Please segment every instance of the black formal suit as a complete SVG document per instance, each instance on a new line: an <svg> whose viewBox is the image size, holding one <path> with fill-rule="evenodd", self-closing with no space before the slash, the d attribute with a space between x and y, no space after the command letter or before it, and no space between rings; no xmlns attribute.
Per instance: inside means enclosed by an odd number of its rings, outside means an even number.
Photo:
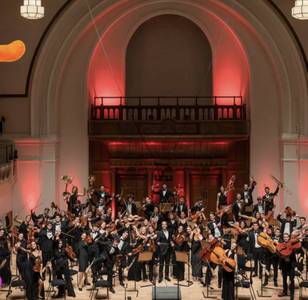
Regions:
<svg viewBox="0 0 308 300"><path fill-rule="evenodd" d="M123 283L123 278L124 280L123 273L123 269L127 267L128 265L128 259L127 261L128 253L129 253L133 250L132 249L128 241L129 240L123 240L121 239L118 246L119 252L120 256L121 255L119 267L119 279L120 283Z"/></svg>
<svg viewBox="0 0 308 300"><path fill-rule="evenodd" d="M262 198L264 202L265 214L269 213L268 212L268 211L272 211L274 207L274 197L278 194L279 190L279 184L276 189L273 193L265 194Z"/></svg>
<svg viewBox="0 0 308 300"><path fill-rule="evenodd" d="M212 235L215 237L217 237L215 234L215 228L217 227L218 231L219 229L220 235L220 236L222 235L222 231L221 230L217 225L219 223L216 221L210 221L207 225L209 229L210 230ZM216 226L214 224L215 222Z"/></svg>
<svg viewBox="0 0 308 300"><path fill-rule="evenodd" d="M253 197L252 194L254 189L256 185L256 184L255 180L248 189L247 191L242 191L241 195L241 199L245 200L244 201L245 206L249 206L252 205L253 201Z"/></svg>
<svg viewBox="0 0 308 300"><path fill-rule="evenodd" d="M134 215L138 214L137 213L137 207L135 203L133 202L129 203L129 201L126 205L125 210L131 214Z"/></svg>
<svg viewBox="0 0 308 300"><path fill-rule="evenodd" d="M166 190L161 189L159 192L154 192L155 194L159 194L160 199L160 203L166 203L170 202L170 198L174 197L173 196L173 192L168 189Z"/></svg>
<svg viewBox="0 0 308 300"><path fill-rule="evenodd" d="M263 259L263 255L264 253L262 247L256 247L256 234L259 235L260 231L255 232L253 231L248 234L249 242L249 251L250 256L252 256L254 260L254 273L257 274L258 272L258 265L259 267L259 274L263 273L262 272L261 260Z"/></svg>
<svg viewBox="0 0 308 300"><path fill-rule="evenodd" d="M290 234L291 234L294 228L296 227L297 223L296 219L287 221L289 220L282 218L281 214L278 214L277 219L281 224L281 232L282 236L285 230L286 224L287 223L289 223L290 232L286 232Z"/></svg>
<svg viewBox="0 0 308 300"><path fill-rule="evenodd" d="M173 208L173 212L177 213L179 216L181 212L184 212L187 217L187 215L188 209L186 205L184 204L186 203L180 204L181 203L176 204Z"/></svg>
<svg viewBox="0 0 308 300"><path fill-rule="evenodd" d="M163 271L165 268L165 278L169 278L169 267L171 250L171 246L170 241L171 243L172 236L170 231L168 231L168 238L163 231L158 231L157 236L158 249L159 261L159 280L162 280L163 276Z"/></svg>
<svg viewBox="0 0 308 300"><path fill-rule="evenodd" d="M258 210L259 204L258 203L254 205L253 208L253 216L255 216L258 211L259 213L259 208ZM262 210L264 214L264 203L263 199L261 204Z"/></svg>
<svg viewBox="0 0 308 300"><path fill-rule="evenodd" d="M42 252L42 260L43 266L46 266L47 262L52 259L53 255L54 240L53 239L54 235L54 231L52 230L48 230L46 227L39 232L39 242L40 248Z"/></svg>

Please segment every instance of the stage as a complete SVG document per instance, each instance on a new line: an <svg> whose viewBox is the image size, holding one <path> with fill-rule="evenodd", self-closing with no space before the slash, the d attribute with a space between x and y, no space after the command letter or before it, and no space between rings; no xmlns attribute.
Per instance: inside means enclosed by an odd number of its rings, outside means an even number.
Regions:
<svg viewBox="0 0 308 300"><path fill-rule="evenodd" d="M212 298L204 298L203 293L206 297L207 293L206 288L199 282L195 282L189 287L180 286L180 291L182 296L181 300L221 299L221 290L217 288L217 272L214 272L215 276L212 281L212 289L209 289L209 296ZM125 289L119 283L117 275L116 278L116 283L114 287L115 291L115 294L109 292L110 299L115 300L131 299L152 300L152 287L140 287L149 284L149 281L139 281L136 286L138 291L138 296L136 292L126 292L126 299L125 296ZM260 281L258 277L253 278L254 283L253 286L257 299L266 299L279 300L277 299L286 300L290 297L278 297L278 295L282 289L282 278L279 272L279 287L274 287L272 279L270 279L269 284L264 290L264 297L260 297L257 295L261 292L260 287ZM90 290L91 286L84 287L82 291L78 290L76 285L77 275L73 275L73 283L77 300L83 300L90 299ZM251 299L249 295L249 289L239 288L238 293L239 299ZM177 281L172 278L170 282L163 280L161 283L157 284L157 288L162 287L174 287ZM12 293L8 299L22 299L23 293L17 289L13 289ZM106 289L99 289L98 299L102 299L102 296L106 295ZM127 290L134 289L134 282L128 282ZM7 293L0 291L0 299L5 299ZM299 291L296 287L294 299L299 299ZM308 290L303 290L303 296L307 295L304 299L308 299ZM49 285L47 279L45 282L45 291ZM295 285L298 286L298 280L295 278ZM188 284L184 281L181 281L180 284ZM11 269L15 272L15 266ZM74 299L70 297L66 297L69 299ZM186 275L187 277L187 270Z"/></svg>

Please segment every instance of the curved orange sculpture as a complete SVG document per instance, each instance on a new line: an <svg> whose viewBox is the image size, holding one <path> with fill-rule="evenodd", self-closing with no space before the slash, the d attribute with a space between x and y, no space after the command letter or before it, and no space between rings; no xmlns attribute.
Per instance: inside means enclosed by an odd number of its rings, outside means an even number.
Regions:
<svg viewBox="0 0 308 300"><path fill-rule="evenodd" d="M6 45L0 45L0 62L13 62L19 60L24 54L26 50L26 47L24 43L20 40L16 40Z"/></svg>

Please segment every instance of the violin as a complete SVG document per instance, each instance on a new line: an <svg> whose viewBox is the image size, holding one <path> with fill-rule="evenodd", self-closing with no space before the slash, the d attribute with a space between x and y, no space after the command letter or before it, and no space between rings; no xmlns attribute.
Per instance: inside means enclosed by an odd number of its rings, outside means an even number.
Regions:
<svg viewBox="0 0 308 300"><path fill-rule="evenodd" d="M74 251L73 250L72 246L71 245L67 245L65 248L65 250L69 259L74 260L76 259L76 255Z"/></svg>
<svg viewBox="0 0 308 300"><path fill-rule="evenodd" d="M41 272L41 259L38 257L36 257L34 261L33 270L33 272L37 272L37 273Z"/></svg>
<svg viewBox="0 0 308 300"><path fill-rule="evenodd" d="M292 238L287 242L277 243L276 247L277 249L277 253L282 257L286 258L290 256L293 252L293 251L302 247L301 243L298 239L294 238Z"/></svg>
<svg viewBox="0 0 308 300"><path fill-rule="evenodd" d="M175 236L174 241L176 245L181 246L186 240L186 238L184 234L177 234L179 235Z"/></svg>
<svg viewBox="0 0 308 300"><path fill-rule="evenodd" d="M88 245L89 244L93 243L93 238L89 235L87 235L86 239L85 237L85 241Z"/></svg>
<svg viewBox="0 0 308 300"><path fill-rule="evenodd" d="M132 253L136 254L142 252L144 248L143 242L142 244L138 245L137 247L132 250Z"/></svg>
<svg viewBox="0 0 308 300"><path fill-rule="evenodd" d="M216 246L221 246L220 241L219 243L218 239L214 238L212 241L208 242L205 243L203 248L200 254L201 260L205 262L209 262L210 260L210 255Z"/></svg>
<svg viewBox="0 0 308 300"><path fill-rule="evenodd" d="M267 233L263 232L261 232L258 236L257 241L260 246L267 249L268 250L272 253L276 253L276 246L274 242Z"/></svg>
<svg viewBox="0 0 308 300"><path fill-rule="evenodd" d="M216 246L213 250L210 255L210 261L214 263L222 266L225 271L230 272L234 272L236 267L236 261L233 259L228 257L225 252L223 248L219 246Z"/></svg>

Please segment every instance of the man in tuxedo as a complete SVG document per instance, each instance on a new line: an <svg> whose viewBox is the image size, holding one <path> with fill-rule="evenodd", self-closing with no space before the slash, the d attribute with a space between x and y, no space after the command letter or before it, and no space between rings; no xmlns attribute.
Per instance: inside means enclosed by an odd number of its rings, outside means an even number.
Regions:
<svg viewBox="0 0 308 300"><path fill-rule="evenodd" d="M124 287L124 283L123 278L124 280L123 274L123 270L126 266L127 268L127 257L129 253L131 253L132 250L130 245L128 241L128 235L129 237L128 231L125 230L122 234L120 240L118 244L119 254L121 255L119 267L119 277L120 285Z"/></svg>
<svg viewBox="0 0 308 300"><path fill-rule="evenodd" d="M168 189L167 184L164 183L162 186L162 190L161 188L159 192L156 192L154 189L154 187L152 187L152 190L154 194L159 194L160 202L161 203L166 203L170 202L170 198L174 197L173 196L173 192Z"/></svg>
<svg viewBox="0 0 308 300"><path fill-rule="evenodd" d="M102 198L103 201L102 201L106 206L106 202L109 200L110 196L110 195L106 190L104 185L102 185L96 193L96 194L99 202Z"/></svg>
<svg viewBox="0 0 308 300"><path fill-rule="evenodd" d="M188 209L185 203L185 199L184 197L180 197L179 201L173 208L173 212L177 213L179 215L182 213L180 212L184 212L187 217L187 215Z"/></svg>
<svg viewBox="0 0 308 300"><path fill-rule="evenodd" d="M143 206L144 213L146 218L147 218L149 221L154 211L154 206L150 197L147 196L145 199L145 204Z"/></svg>
<svg viewBox="0 0 308 300"><path fill-rule="evenodd" d="M239 221L239 215L242 211L242 207L243 199L242 201L241 195L239 192L236 196L236 198L232 206L232 211L235 221Z"/></svg>
<svg viewBox="0 0 308 300"><path fill-rule="evenodd" d="M159 259L159 283L162 282L163 276L163 271L165 271L165 279L170 282L169 273L169 266L171 251L171 239L172 239L170 231L168 229L167 222L163 221L161 225L162 229L161 231L158 231L157 236L157 240Z"/></svg>
<svg viewBox="0 0 308 300"><path fill-rule="evenodd" d="M286 234L290 235L296 227L297 223L297 218L296 220L295 216L287 215L283 212L282 212L278 214L277 219L280 222L281 226L280 231L281 229L281 235Z"/></svg>
<svg viewBox="0 0 308 300"><path fill-rule="evenodd" d="M262 197L259 197L257 198L257 202L254 206L253 211L253 216L255 216L258 211L261 214L265 213L264 208L264 201Z"/></svg>
<svg viewBox="0 0 308 300"><path fill-rule="evenodd" d="M252 194L254 189L256 185L256 181L254 181L251 177L250 181L250 185L246 184L244 184L244 188L241 194L241 199L243 199L244 209L243 207L244 214L249 215L253 214L252 213L253 198Z"/></svg>
<svg viewBox="0 0 308 300"><path fill-rule="evenodd" d="M262 247L259 245L257 239L260 233L260 229L258 223L253 223L253 229L249 234L248 236L249 240L249 254L252 255L252 256L254 260L254 272L253 276L257 276L258 274L258 268L259 270L259 278L261 278L262 270L261 262L263 253ZM259 264L259 269L258 267Z"/></svg>
<svg viewBox="0 0 308 300"><path fill-rule="evenodd" d="M220 238L222 236L221 225L216 218L215 214L212 211L209 216L210 220L208 223L208 227L213 237L218 238Z"/></svg>
<svg viewBox="0 0 308 300"><path fill-rule="evenodd" d="M126 211L128 215L136 215L137 213L137 208L135 202L134 204L134 199L133 195L130 195L128 198L128 200L126 204Z"/></svg>
<svg viewBox="0 0 308 300"><path fill-rule="evenodd" d="M266 214L270 211L272 211L275 205L274 204L274 199L277 194L278 194L280 185L277 185L277 187L275 191L274 192L270 192L270 188L269 187L265 187L265 195L263 196L264 206L265 214Z"/></svg>

